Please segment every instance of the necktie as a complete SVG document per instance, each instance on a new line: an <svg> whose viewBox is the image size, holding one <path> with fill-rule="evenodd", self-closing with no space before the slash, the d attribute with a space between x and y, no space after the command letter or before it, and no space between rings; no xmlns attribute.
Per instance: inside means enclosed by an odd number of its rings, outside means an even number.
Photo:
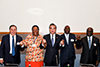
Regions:
<svg viewBox="0 0 100 67"><path fill-rule="evenodd" d="M12 55L15 56L15 52L14 41L14 36L12 36Z"/></svg>
<svg viewBox="0 0 100 67"><path fill-rule="evenodd" d="M88 40L89 46L89 50L91 47L91 41L89 36L89 42Z"/></svg>
<svg viewBox="0 0 100 67"><path fill-rule="evenodd" d="M52 47L54 47L54 43L53 34L52 37Z"/></svg>

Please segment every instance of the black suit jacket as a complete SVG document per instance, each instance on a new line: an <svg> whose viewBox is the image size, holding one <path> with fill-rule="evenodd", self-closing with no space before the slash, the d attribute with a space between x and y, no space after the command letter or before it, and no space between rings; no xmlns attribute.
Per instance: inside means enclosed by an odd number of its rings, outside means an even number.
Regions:
<svg viewBox="0 0 100 67"><path fill-rule="evenodd" d="M94 64L95 65L97 60L98 62L100 59L100 52L99 39L93 36L91 48L89 50L88 39L87 41L87 36L83 38L79 41L79 39L76 44L76 47L82 47L82 50L80 63L85 63L85 64L89 63L90 64Z"/></svg>
<svg viewBox="0 0 100 67"><path fill-rule="evenodd" d="M64 41L65 45L66 46L61 48L60 57L61 61L65 61L65 63L74 64L75 55L75 51L74 47L75 39L76 39L75 35L70 33L69 36L69 44L67 44L66 38L64 34L61 35L61 36Z"/></svg>
<svg viewBox="0 0 100 67"><path fill-rule="evenodd" d="M53 48L52 45L50 37L50 34L48 34L44 36L44 40L45 38L47 42L47 45L45 55L44 62L47 63L52 63L52 61L59 60L59 55L58 51L59 47L59 44L61 40L61 37L60 36L56 34L55 37L55 43ZM57 58L56 59L56 57L57 57Z"/></svg>
<svg viewBox="0 0 100 67"><path fill-rule="evenodd" d="M11 56L10 51L10 35L9 34L4 36L3 35L1 44L0 49L0 58L3 58L4 62L4 65L6 63L10 63L9 60L10 60L9 57ZM21 37L17 35L16 36L16 40L15 53L15 62L14 60L15 64L19 64L20 62L20 50L21 46L16 44L18 43L16 42L18 42L22 41L22 37Z"/></svg>

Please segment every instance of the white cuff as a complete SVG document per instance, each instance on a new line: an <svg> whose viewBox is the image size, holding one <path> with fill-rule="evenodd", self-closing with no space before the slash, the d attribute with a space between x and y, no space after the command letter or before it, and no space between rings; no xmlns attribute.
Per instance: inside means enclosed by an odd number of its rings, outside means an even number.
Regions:
<svg viewBox="0 0 100 67"><path fill-rule="evenodd" d="M22 48L26 45L22 45L21 48Z"/></svg>
<svg viewBox="0 0 100 67"><path fill-rule="evenodd" d="M3 58L0 58L0 60L3 60Z"/></svg>
<svg viewBox="0 0 100 67"><path fill-rule="evenodd" d="M44 47L44 44L41 45Z"/></svg>
<svg viewBox="0 0 100 67"><path fill-rule="evenodd" d="M63 45L60 44L59 46L61 47Z"/></svg>
<svg viewBox="0 0 100 67"><path fill-rule="evenodd" d="M62 45L63 48L65 45Z"/></svg>

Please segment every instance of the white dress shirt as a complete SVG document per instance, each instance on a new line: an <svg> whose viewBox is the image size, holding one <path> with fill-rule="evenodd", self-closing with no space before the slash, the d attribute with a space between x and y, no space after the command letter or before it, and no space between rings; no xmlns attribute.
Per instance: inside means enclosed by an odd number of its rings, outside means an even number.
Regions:
<svg viewBox="0 0 100 67"><path fill-rule="evenodd" d="M55 39L56 35L54 33L53 35L54 43L55 45ZM52 34L50 34L50 38L52 42Z"/></svg>
<svg viewBox="0 0 100 67"><path fill-rule="evenodd" d="M92 42L93 36L90 36L90 39L92 45ZM89 36L87 36L87 39L89 43Z"/></svg>
<svg viewBox="0 0 100 67"><path fill-rule="evenodd" d="M64 33L67 43L68 45L69 43L69 34Z"/></svg>
<svg viewBox="0 0 100 67"><path fill-rule="evenodd" d="M12 35L10 33L10 54L12 54ZM16 35L14 35L14 46L16 46Z"/></svg>

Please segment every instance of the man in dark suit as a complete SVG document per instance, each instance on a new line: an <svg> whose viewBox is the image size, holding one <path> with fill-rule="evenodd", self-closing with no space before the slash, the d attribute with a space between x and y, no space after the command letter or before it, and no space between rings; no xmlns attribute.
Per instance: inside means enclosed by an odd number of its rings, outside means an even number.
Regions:
<svg viewBox="0 0 100 67"><path fill-rule="evenodd" d="M56 34L56 28L57 28L55 24L51 23L49 27L50 34L44 35L44 39L42 44L47 43L45 55L44 60L45 66L57 66L58 65L59 57L59 51L58 53L59 48L59 44L65 45L64 44L64 42L58 34Z"/></svg>
<svg viewBox="0 0 100 67"><path fill-rule="evenodd" d="M22 48L19 44L20 41L22 41L22 37L21 37L16 34L17 32L17 27L15 25L11 25L9 28L9 30L10 34L8 34L2 37L2 40L0 48L0 63L3 64L3 62L6 67L7 65L7 63L19 64L20 62L20 48Z"/></svg>
<svg viewBox="0 0 100 67"><path fill-rule="evenodd" d="M92 64L97 66L99 64L100 56L100 50L99 39L94 36L93 35L93 28L89 27L88 29L87 27L87 36L86 36L81 39L79 35L77 37L77 41L76 46L77 48L81 48L82 46L82 51L80 63L85 64Z"/></svg>
<svg viewBox="0 0 100 67"><path fill-rule="evenodd" d="M61 48L60 57L60 67L65 67L69 66L70 67L74 67L75 51L74 46L75 40L76 38L74 34L70 33L70 28L67 24L64 29L64 34L61 35L61 36L64 41L65 46Z"/></svg>

